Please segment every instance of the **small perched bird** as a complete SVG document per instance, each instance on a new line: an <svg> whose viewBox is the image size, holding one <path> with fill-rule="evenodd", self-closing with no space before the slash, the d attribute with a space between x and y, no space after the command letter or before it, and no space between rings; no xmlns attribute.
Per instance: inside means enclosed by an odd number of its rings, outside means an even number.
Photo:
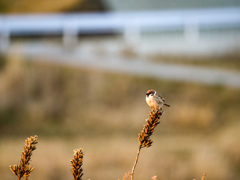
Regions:
<svg viewBox="0 0 240 180"><path fill-rule="evenodd" d="M157 95L157 92L155 90L151 89L147 91L146 96L146 101L148 105L152 108L153 106L155 109L159 109L162 108L163 104L164 105L168 107L170 107L170 105L166 103L165 104L165 99L159 95Z"/></svg>

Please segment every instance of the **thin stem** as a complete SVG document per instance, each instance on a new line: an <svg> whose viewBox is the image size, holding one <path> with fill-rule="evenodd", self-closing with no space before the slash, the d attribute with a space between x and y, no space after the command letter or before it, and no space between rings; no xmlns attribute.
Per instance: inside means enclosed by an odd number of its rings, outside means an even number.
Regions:
<svg viewBox="0 0 240 180"><path fill-rule="evenodd" d="M136 157L135 162L132 169L131 176L131 180L133 180L134 173L138 160L140 152L140 151L142 147L140 144L139 146Z"/></svg>

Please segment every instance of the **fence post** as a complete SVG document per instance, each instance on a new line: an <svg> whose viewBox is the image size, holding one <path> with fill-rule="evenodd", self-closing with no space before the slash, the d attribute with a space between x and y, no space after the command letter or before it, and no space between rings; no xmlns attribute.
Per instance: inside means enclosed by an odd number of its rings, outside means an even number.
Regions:
<svg viewBox="0 0 240 180"><path fill-rule="evenodd" d="M10 33L8 29L9 28L4 27L3 24L2 20L0 18L0 51L1 53L5 53L7 50L10 44Z"/></svg>
<svg viewBox="0 0 240 180"><path fill-rule="evenodd" d="M141 36L141 31L139 25L133 22L130 24L131 23L126 23L124 28L123 37L124 35L124 40L126 43L128 45L133 48L140 42Z"/></svg>
<svg viewBox="0 0 240 180"><path fill-rule="evenodd" d="M63 43L66 48L67 46L67 48L76 46L78 41L78 32L77 28L73 27L69 25L67 25L63 27Z"/></svg>
<svg viewBox="0 0 240 180"><path fill-rule="evenodd" d="M192 43L197 42L199 39L199 25L196 23L192 22L188 22L184 24L184 37L187 42Z"/></svg>

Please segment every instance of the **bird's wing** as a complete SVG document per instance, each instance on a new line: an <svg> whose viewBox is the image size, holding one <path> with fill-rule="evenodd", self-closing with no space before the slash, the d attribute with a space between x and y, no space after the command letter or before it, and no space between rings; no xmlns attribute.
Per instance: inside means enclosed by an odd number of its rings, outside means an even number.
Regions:
<svg viewBox="0 0 240 180"><path fill-rule="evenodd" d="M156 98L157 103L160 104L164 104L165 103L165 99L159 95L157 95Z"/></svg>

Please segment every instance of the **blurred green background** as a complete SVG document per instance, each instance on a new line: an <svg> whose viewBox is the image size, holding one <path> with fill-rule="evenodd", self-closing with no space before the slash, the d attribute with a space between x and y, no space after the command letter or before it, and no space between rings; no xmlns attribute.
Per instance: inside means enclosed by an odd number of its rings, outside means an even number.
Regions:
<svg viewBox="0 0 240 180"><path fill-rule="evenodd" d="M35 45L44 46L42 42L52 43L54 47L61 47L61 53L66 56L77 51L66 50L59 37L51 38L36 38L31 37L26 39L22 38L13 38L8 52L1 54L0 61L0 169L1 179L12 180L16 179L9 169L9 165L18 163L24 144L24 139L32 135L38 135L37 150L33 152L31 163L35 168L29 179L63 180L64 179L72 179L70 161L73 155L73 149L83 148L84 153L83 166L84 174L83 179L121 179L126 172L130 171L134 162L138 146L137 134L141 131L150 110L145 101L145 92L151 88L157 90L172 107L165 109L161 121L152 137L153 141L152 147L142 150L135 173L135 179L142 180L150 179L155 175L160 179L200 179L203 173L207 171L207 179L225 180L238 179L240 175L240 146L239 142L240 132L239 110L240 106L240 89L216 84L208 85L201 83L133 75L117 72L110 72L95 68L86 68L79 66L53 63L50 57L44 54L30 55L20 50ZM185 66L207 68L237 73L240 71L240 57L238 49L233 48L230 52L222 53L195 55L175 54L160 52L153 54L144 55L149 61L158 64L180 65ZM42 12L40 13L54 12L104 11L110 8L106 6L106 1L79 1L75 0L58 2L52 1L13 1L0 1L1 12L5 13ZM121 42L120 54L110 53L101 47L101 42L119 42L121 38L111 35L106 37L79 37L80 54L84 52L85 45L95 49L91 53L103 58L108 57L122 57L127 61L136 58L142 58L142 54ZM225 5L224 1L220 1L219 5ZM169 33L167 37L176 35ZM172 7L170 3L166 8ZM209 6L213 6L212 1Z"/></svg>

